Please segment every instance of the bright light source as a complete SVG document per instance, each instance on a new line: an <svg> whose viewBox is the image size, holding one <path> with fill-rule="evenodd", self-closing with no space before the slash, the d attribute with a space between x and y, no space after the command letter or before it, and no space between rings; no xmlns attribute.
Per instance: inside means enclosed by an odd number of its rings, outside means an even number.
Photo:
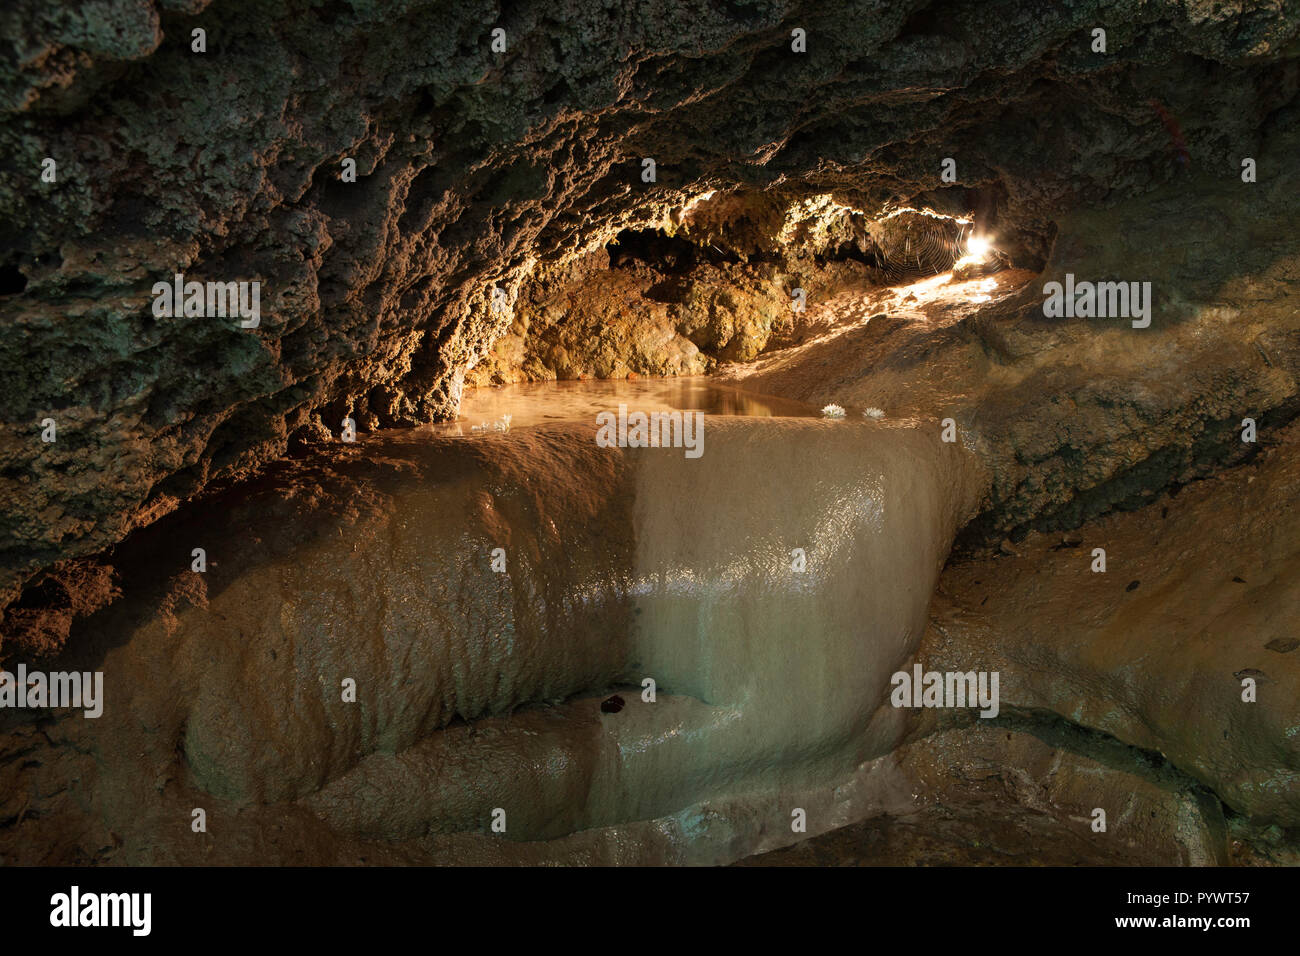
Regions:
<svg viewBox="0 0 1300 956"><path fill-rule="evenodd" d="M967 241L967 248L970 255L978 259L982 259L992 248L991 243L986 237L972 236Z"/></svg>

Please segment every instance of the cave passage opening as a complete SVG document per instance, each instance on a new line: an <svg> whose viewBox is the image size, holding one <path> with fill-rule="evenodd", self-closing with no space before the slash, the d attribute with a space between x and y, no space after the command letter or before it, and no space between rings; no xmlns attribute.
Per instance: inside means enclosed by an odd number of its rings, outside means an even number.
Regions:
<svg viewBox="0 0 1300 956"><path fill-rule="evenodd" d="M518 285L498 334L471 363L464 380L469 388L531 382L714 374L734 363L746 364L858 317L853 304L874 295L887 315L895 311L890 304L934 299L941 285L983 280L979 288L962 288L955 298L975 304L991 301L997 274L1014 266L994 229L995 203L980 194L933 204L872 206L827 192L714 188L692 196L655 218L625 224L614 233L577 246L588 251L541 260ZM888 289L901 293L886 302Z"/></svg>

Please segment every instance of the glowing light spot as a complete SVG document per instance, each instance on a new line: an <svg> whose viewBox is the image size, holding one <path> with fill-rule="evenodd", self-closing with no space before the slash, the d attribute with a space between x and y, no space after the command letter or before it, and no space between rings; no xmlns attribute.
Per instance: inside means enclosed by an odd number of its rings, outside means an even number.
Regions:
<svg viewBox="0 0 1300 956"><path fill-rule="evenodd" d="M992 247L991 243L987 237L975 236L971 236L967 241L967 249L969 254L977 259L981 259L991 251Z"/></svg>

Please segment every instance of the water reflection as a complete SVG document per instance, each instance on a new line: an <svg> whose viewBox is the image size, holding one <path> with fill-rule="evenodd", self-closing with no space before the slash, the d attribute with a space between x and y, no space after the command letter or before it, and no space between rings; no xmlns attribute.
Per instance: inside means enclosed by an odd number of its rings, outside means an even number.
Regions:
<svg viewBox="0 0 1300 956"><path fill-rule="evenodd" d="M805 403L716 384L704 376L661 379L574 381L532 383L466 390L457 422L426 426L438 435L468 435L473 427L486 425L489 432L508 415L511 429L546 423L573 422L594 422L597 413L610 410L623 402L632 410L646 412L681 410L700 411L710 415L758 417L820 417L820 409Z"/></svg>

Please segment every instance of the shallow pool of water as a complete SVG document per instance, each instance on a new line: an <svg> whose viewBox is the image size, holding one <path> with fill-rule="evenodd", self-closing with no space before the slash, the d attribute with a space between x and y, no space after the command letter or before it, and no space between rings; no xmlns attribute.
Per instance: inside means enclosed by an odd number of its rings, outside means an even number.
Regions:
<svg viewBox="0 0 1300 956"><path fill-rule="evenodd" d="M475 426L491 428L509 415L511 429L548 423L594 422L597 414L627 403L629 410L647 412L682 410L701 411L708 415L758 417L821 417L820 409L809 404L717 384L702 376L665 379L609 380L530 383L466 390L456 422L426 426L432 433L443 436L468 435Z"/></svg>

